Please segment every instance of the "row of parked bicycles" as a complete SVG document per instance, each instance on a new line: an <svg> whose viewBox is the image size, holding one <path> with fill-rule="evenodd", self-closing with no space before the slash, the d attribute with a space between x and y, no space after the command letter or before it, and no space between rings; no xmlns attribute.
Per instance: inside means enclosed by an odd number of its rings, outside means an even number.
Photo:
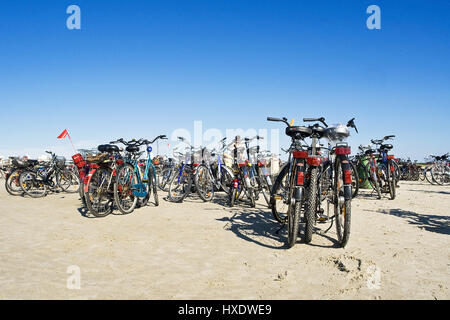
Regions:
<svg viewBox="0 0 450 320"><path fill-rule="evenodd" d="M234 137L230 142L224 137L215 148L192 146L184 137L178 137L181 146L177 147L170 158L152 157L152 143L168 138L163 134L151 140L143 139L127 141L121 138L99 146L96 150L85 150L73 156L73 164L67 164L65 159L49 151L50 159L44 163L35 160L21 161L12 158L10 167L0 170L5 176L5 185L8 192L13 195L25 194L33 198L42 197L51 192L78 192L86 210L96 217L103 217L118 209L124 215L148 204L159 205L158 192L166 192L168 201L181 203L191 195L196 195L204 201L212 201L220 191L225 197L225 204L231 207L238 205L255 207L257 199L262 199L282 228L287 228L287 242L289 247L294 246L300 236L305 244L311 241L317 224L329 223L325 233L335 224L338 245L344 247L350 238L352 199L358 195L361 186L368 186L379 199L385 193L394 200L400 179L426 179L433 183L446 185L449 181L449 168L448 154L438 157L432 156L434 161L424 168L409 161L401 161L391 154L393 146L387 142L396 136L391 135L371 140L371 145L361 146L353 157L347 141L351 128L358 132L353 118L345 124L328 125L324 118L303 118L304 125L294 125L285 118L268 117L267 121L284 123L285 133L292 140L289 148L283 151L287 153L288 159L283 165L269 151L261 149L260 144L263 137Z"/></svg>

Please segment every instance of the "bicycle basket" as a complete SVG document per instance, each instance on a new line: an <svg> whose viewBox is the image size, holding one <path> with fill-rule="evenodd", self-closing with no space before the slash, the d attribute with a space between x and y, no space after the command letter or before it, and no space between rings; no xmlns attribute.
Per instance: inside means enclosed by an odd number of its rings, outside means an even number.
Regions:
<svg viewBox="0 0 450 320"><path fill-rule="evenodd" d="M91 156L86 157L86 161L90 163L99 163L104 161L108 158L108 154L106 153L99 153L99 154Z"/></svg>
<svg viewBox="0 0 450 320"><path fill-rule="evenodd" d="M78 153L78 154L73 155L72 158L75 165L79 168L81 168L85 166L86 162L81 154Z"/></svg>
<svg viewBox="0 0 450 320"><path fill-rule="evenodd" d="M66 158L61 156L57 156L55 162L56 160L56 164L60 169L64 169L65 167L66 162Z"/></svg>
<svg viewBox="0 0 450 320"><path fill-rule="evenodd" d="M246 162L247 160L246 148L244 147L240 147L236 149L238 150L237 151L236 160L238 164L242 164ZM234 154L234 150L233 149L232 154Z"/></svg>

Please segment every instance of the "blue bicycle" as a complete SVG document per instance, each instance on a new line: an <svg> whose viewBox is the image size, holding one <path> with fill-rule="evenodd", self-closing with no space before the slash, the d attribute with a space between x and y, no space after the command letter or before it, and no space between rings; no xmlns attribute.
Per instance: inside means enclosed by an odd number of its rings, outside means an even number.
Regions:
<svg viewBox="0 0 450 320"><path fill-rule="evenodd" d="M124 214L128 214L134 211L137 206L145 206L149 201L152 191L156 207L159 203L157 189L156 169L151 160L151 152L153 147L149 146L159 139L167 139L165 135L161 135L150 141L145 139L133 140L126 142L122 139L110 143L121 143L125 145L127 154L122 165L117 169L114 187L114 200L119 210ZM146 144L147 159L143 161L138 159L144 152L140 152L140 147Z"/></svg>

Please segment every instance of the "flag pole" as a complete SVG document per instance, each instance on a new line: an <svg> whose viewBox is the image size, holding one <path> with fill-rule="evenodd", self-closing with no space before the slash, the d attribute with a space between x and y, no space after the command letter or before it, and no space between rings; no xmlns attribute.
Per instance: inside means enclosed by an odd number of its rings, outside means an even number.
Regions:
<svg viewBox="0 0 450 320"><path fill-rule="evenodd" d="M75 153L77 153L77 151L74 146L69 133L68 134L68 130L67 132L68 136L70 141Z"/></svg>

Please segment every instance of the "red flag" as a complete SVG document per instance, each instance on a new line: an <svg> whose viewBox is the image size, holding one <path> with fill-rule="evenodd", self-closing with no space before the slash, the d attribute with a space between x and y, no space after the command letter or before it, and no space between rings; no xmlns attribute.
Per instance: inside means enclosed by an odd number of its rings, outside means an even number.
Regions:
<svg viewBox="0 0 450 320"><path fill-rule="evenodd" d="M65 138L68 134L68 132L66 128L57 138L57 139L61 139Z"/></svg>

